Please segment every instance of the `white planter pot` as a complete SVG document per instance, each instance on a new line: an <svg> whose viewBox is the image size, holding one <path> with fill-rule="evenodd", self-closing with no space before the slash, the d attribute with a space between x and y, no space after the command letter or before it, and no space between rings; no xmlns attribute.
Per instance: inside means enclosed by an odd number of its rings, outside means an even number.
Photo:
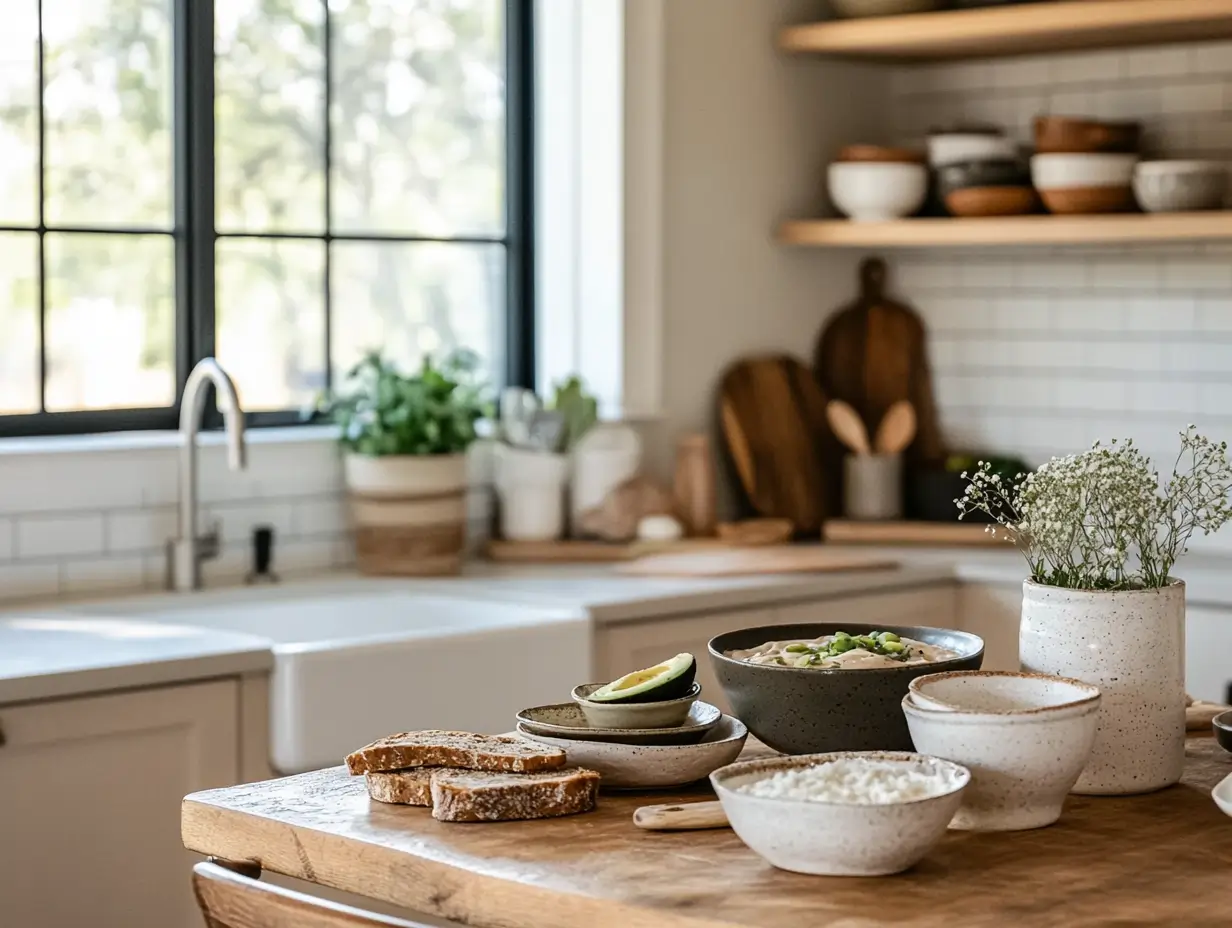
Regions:
<svg viewBox="0 0 1232 928"><path fill-rule="evenodd" d="M394 456L372 457L349 454L344 456L344 472L349 494L356 539L356 565L362 573L387 575L426 576L458 573L465 543L467 476L467 460L465 454L430 456Z"/></svg>
<svg viewBox="0 0 1232 928"><path fill-rule="evenodd" d="M564 530L564 489L568 474L568 459L561 455L502 445L497 447L496 468L496 484L500 505L501 534L507 541L548 541L560 538Z"/></svg>
<svg viewBox="0 0 1232 928"><path fill-rule="evenodd" d="M1120 592L1081 591L1046 586L1025 581L1020 632L1020 657L1023 670L1075 678L1099 686L1102 695L1098 726L1090 760L1074 788L1075 793L1117 795L1154 791L1178 782L1183 772L1185 748L1185 586L1181 581L1163 589Z"/></svg>
<svg viewBox="0 0 1232 928"><path fill-rule="evenodd" d="M583 514L602 505L609 493L621 484L638 474L642 460L642 448L640 439L635 431L627 426L616 424L600 424L587 432L572 453L572 475L570 509L570 525L574 535L581 535L580 523Z"/></svg>

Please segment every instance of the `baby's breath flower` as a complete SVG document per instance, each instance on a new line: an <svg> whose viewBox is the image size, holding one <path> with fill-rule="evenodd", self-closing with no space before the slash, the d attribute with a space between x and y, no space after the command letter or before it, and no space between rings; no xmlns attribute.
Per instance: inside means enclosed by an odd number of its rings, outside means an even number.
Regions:
<svg viewBox="0 0 1232 928"><path fill-rule="evenodd" d="M1161 587L1170 582L1170 571L1196 529L1209 535L1232 519L1228 496L1232 480L1226 442L1215 443L1200 435L1192 424L1182 434L1182 447L1169 480L1161 488L1159 474L1131 440L1114 440L1107 445L1097 442L1085 453L1055 458L1013 481L1004 480L983 461L971 475L963 496L955 501L962 516L983 512L1006 530L1002 533L1024 553L1036 582L1070 588L1111 590Z"/></svg>

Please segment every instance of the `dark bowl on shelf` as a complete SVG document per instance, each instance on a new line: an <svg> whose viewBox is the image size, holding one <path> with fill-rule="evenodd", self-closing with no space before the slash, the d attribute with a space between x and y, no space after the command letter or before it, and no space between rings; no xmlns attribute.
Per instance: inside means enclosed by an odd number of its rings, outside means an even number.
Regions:
<svg viewBox="0 0 1232 928"><path fill-rule="evenodd" d="M1212 724L1214 735L1218 743L1227 751L1232 752L1232 711L1226 711L1214 717Z"/></svg>
<svg viewBox="0 0 1232 928"><path fill-rule="evenodd" d="M910 751L914 748L900 704L912 679L932 673L981 668L985 645L980 637L963 631L917 626L875 625L853 622L800 624L750 628L718 635L708 643L711 661L734 715L744 722L752 734L772 748L787 754L876 750ZM873 669L821 670L750 663L727 656L727 652L753 648L772 640L811 639L840 631L858 634L885 631L957 651L960 656L947 661Z"/></svg>
<svg viewBox="0 0 1232 928"><path fill-rule="evenodd" d="M1022 162L1008 159L966 161L945 165L937 169L938 188L941 195L947 198L952 192L970 188L1013 187L1031 186L1029 169Z"/></svg>

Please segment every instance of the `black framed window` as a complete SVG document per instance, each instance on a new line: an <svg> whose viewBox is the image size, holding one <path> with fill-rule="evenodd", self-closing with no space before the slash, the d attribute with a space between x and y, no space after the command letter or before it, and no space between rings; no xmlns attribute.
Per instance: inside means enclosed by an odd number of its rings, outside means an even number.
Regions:
<svg viewBox="0 0 1232 928"><path fill-rule="evenodd" d="M379 347L405 364L460 346L478 350L496 383L533 382L531 0L6 0L6 29L0 33L0 436L175 426L179 389L195 361L213 354L232 375L255 425L300 421L300 410L370 348Z"/></svg>

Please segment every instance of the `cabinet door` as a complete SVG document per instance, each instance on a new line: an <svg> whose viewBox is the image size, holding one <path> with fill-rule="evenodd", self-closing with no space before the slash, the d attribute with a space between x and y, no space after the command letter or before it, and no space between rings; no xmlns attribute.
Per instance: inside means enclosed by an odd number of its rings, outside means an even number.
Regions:
<svg viewBox="0 0 1232 928"><path fill-rule="evenodd" d="M1022 590L1021 584L1006 585L982 584L964 584L959 591L959 611L958 628L981 636L985 643L985 657L982 669L1015 671L1019 669L1018 639L1021 614Z"/></svg>
<svg viewBox="0 0 1232 928"><path fill-rule="evenodd" d="M744 610L605 627L597 637L597 662L602 680L609 680L638 669L651 666L677 653L690 652L697 659L697 679L702 687L702 698L729 713L730 709L713 671L707 649L708 641L718 634L747 627L775 624L771 610Z"/></svg>
<svg viewBox="0 0 1232 928"><path fill-rule="evenodd" d="M937 627L955 627L956 614L955 587L948 584L906 591L836 598L781 606L774 610L774 624L821 623L844 623L932 626Z"/></svg>
<svg viewBox="0 0 1232 928"><path fill-rule="evenodd" d="M190 888L190 866L195 858L183 849L180 837L180 803L186 793L238 782L237 684L231 680L0 708L0 728L5 736L0 751L0 897L4 923L39 928L57 926L200 928L201 919Z"/></svg>

